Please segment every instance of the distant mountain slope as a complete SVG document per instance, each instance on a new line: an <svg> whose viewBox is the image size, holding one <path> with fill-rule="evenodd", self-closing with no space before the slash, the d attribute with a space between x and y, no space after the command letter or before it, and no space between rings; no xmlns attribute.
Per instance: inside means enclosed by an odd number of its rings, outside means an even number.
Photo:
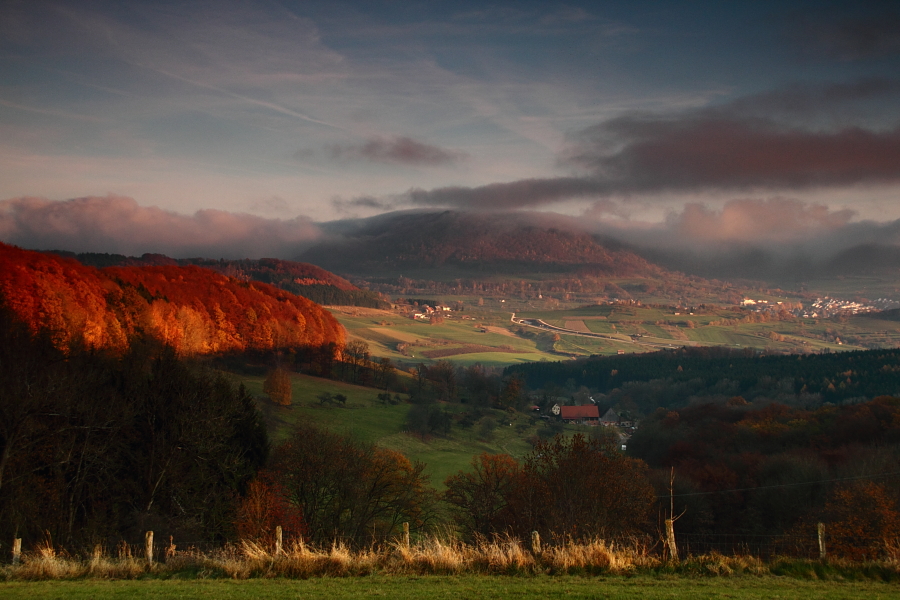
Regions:
<svg viewBox="0 0 900 600"><path fill-rule="evenodd" d="M174 259L164 255L148 253L138 257L101 253L85 253L77 254L59 251L53 253L74 258L84 264L101 268L115 266L179 266L196 265L240 280L267 283L324 305L342 305L381 308L388 305L376 293L360 289L345 279L312 264L270 258L233 260L196 258Z"/></svg>
<svg viewBox="0 0 900 600"><path fill-rule="evenodd" d="M842 251L830 259L825 268L827 273L837 275L858 275L862 274L871 275L877 274L888 275L895 275L900 274L900 246L894 246L882 244L860 244Z"/></svg>
<svg viewBox="0 0 900 600"><path fill-rule="evenodd" d="M660 269L632 252L603 243L595 236L545 220L540 215L524 214L495 215L445 211L441 212L398 212L362 220L323 224L335 234L332 240L310 248L300 258L339 272L361 274L376 270L451 266L506 269L527 268L549 271L556 269L573 270L580 267L594 273L618 276L659 273Z"/></svg>
<svg viewBox="0 0 900 600"><path fill-rule="evenodd" d="M249 283L196 266L124 266L99 269L53 254L29 251L0 243L0 292L11 309L34 329L45 328L51 331L56 344L63 349L79 345L99 349L124 349L134 335L145 335L172 346L182 355L188 355L315 346L331 343L343 344L344 330L330 313L311 301L264 283Z"/></svg>

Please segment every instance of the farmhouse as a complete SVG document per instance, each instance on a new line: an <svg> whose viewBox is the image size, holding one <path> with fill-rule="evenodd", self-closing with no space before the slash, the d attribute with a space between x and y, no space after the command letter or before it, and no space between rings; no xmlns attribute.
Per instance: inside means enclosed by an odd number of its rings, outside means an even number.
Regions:
<svg viewBox="0 0 900 600"><path fill-rule="evenodd" d="M600 424L604 426L617 425L619 424L621 419L617 413L611 408L604 413L603 418L600 418Z"/></svg>
<svg viewBox="0 0 900 600"><path fill-rule="evenodd" d="M560 415L563 421L574 423L579 423L583 424L596 425L599 420L599 408L595 405L586 405L582 406L560 406Z"/></svg>

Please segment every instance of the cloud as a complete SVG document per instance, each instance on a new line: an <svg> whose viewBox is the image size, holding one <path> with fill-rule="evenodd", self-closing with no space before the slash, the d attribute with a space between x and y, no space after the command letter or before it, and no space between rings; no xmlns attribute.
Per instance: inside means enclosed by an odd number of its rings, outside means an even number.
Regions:
<svg viewBox="0 0 900 600"><path fill-rule="evenodd" d="M815 20L807 20L792 30L806 51L845 61L879 58L900 54L900 12L887 10L879 14L872 14L859 18L840 15L828 20L820 18Z"/></svg>
<svg viewBox="0 0 900 600"><path fill-rule="evenodd" d="M368 196L364 196L346 200L338 198L332 200L332 204L338 212L345 213L358 209L384 211L392 210L396 206L392 202Z"/></svg>
<svg viewBox="0 0 900 600"><path fill-rule="evenodd" d="M851 126L837 131L814 131L788 126L758 118L733 118L702 113L674 119L654 116L621 117L582 132L580 145L569 153L568 162L590 170L612 189L623 193L714 190L781 189L793 190L814 187L862 184L893 183L900 181L900 128L877 132Z"/></svg>
<svg viewBox="0 0 900 600"><path fill-rule="evenodd" d="M206 209L189 216L163 210L156 207L141 207L131 198L110 195L105 197L86 197L60 201L31 197L14 198L0 201L0 240L27 248L68 250L76 252L104 252L138 255L148 252L166 254L174 257L249 258L271 257L292 258L321 237L319 229L306 217L298 217L290 220L266 219L251 215Z"/></svg>
<svg viewBox="0 0 900 600"><path fill-rule="evenodd" d="M834 211L820 204L809 204L793 199L773 198L769 199L737 199L729 201L719 211L698 203L688 203L681 213L671 215L666 223L679 238L690 243L717 242L737 242L762 244L773 243L792 243L817 236L826 235L845 227L855 215L854 211L846 209Z"/></svg>
<svg viewBox="0 0 900 600"><path fill-rule="evenodd" d="M576 197L592 196L608 192L609 188L601 182L579 177L560 177L558 178L546 178L526 179L508 183L498 183L475 187L450 186L432 190L412 189L407 194L408 201L413 204L424 206L450 206L473 210L493 210L529 208Z"/></svg>
<svg viewBox="0 0 900 600"><path fill-rule="evenodd" d="M474 187L444 187L431 190L413 189L406 194L408 204L423 206L448 206L466 209L510 209L539 207L575 198L598 198L644 194L753 191L785 191L899 183L900 179L900 128L893 110L880 112L871 106L894 106L900 93L900 80L868 79L847 83L816 86L791 86L761 94L742 97L730 103L678 112L627 114L578 131L560 158L560 165L576 168L581 173L566 177L526 179ZM866 116L873 124L865 126L859 124Z"/></svg>
<svg viewBox="0 0 900 600"><path fill-rule="evenodd" d="M582 227L629 245L650 261L670 269L708 277L766 279L796 278L809 279L829 272L854 273L846 266L851 263L862 265L862 256L872 260L878 256L876 249L894 249L882 262L900 254L900 220L889 222L855 221L856 212L848 209L835 209L816 203L809 203L790 198L774 197L765 199L734 199L717 208L700 203L689 203L680 211L671 213L663 222L646 223L610 218L603 204L596 210L588 209L580 220Z"/></svg>
<svg viewBox="0 0 900 600"><path fill-rule="evenodd" d="M329 152L332 158L364 161L377 163L422 166L441 166L455 163L464 159L467 155L462 152L444 149L437 146L427 144L405 136L379 137L372 138L360 145L334 145L329 148Z"/></svg>

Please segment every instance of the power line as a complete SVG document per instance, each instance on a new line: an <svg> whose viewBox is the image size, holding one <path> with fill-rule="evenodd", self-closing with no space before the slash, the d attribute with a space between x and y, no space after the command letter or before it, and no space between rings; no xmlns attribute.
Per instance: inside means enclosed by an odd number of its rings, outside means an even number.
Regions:
<svg viewBox="0 0 900 600"><path fill-rule="evenodd" d="M708 495L757 490L766 489L773 489L800 486L866 479L900 476L900 471L896 471L879 474L868 475L812 481L763 486L712 491L706 492L700 492L670 495L657 496L658 499Z"/></svg>

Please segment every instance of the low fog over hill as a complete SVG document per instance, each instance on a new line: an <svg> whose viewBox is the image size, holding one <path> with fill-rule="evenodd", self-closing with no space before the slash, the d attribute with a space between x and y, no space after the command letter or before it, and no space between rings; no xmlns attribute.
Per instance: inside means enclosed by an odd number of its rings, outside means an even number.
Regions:
<svg viewBox="0 0 900 600"><path fill-rule="evenodd" d="M560 270L613 276L662 275L667 269L709 278L762 280L867 274L895 275L900 273L900 248L891 243L891 227L860 223L844 226L854 230L852 236L843 231L830 231L801 240L749 240L691 239L673 232L673 226L628 230L593 221L549 213L525 212L488 213L457 211L399 211L362 219L339 220L318 224L329 239L300 254L300 259L334 271L365 276L367 272L411 268L463 267L481 271Z"/></svg>
<svg viewBox="0 0 900 600"><path fill-rule="evenodd" d="M493 215L455 211L427 212L410 211L390 213L367 219L329 222L321 226L333 236L331 240L312 247L299 258L333 271L359 274L400 268L459 267L493 271L530 269L542 271L557 270L584 270L592 273L616 276L660 274L659 269L619 243L579 229L572 219L558 215L544 215L537 213L509 213Z"/></svg>

